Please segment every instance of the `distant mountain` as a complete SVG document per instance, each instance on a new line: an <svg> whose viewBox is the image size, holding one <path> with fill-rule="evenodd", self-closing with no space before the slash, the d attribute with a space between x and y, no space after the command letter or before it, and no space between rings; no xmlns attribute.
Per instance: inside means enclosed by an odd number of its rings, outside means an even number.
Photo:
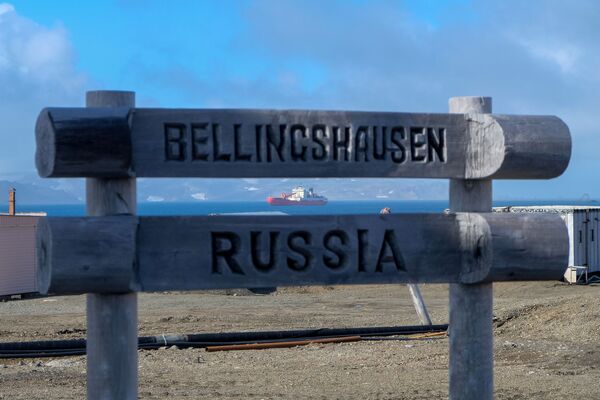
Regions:
<svg viewBox="0 0 600 400"><path fill-rule="evenodd" d="M294 186L301 185L314 188L315 192L326 196L331 200L371 200L380 199L403 200L431 200L446 199L448 188L446 181L430 180L382 179L231 179L158 179L138 178L138 202L157 202L161 201L174 202L215 201L263 201L268 196L290 191ZM41 179L35 176L29 176L14 181L4 180L0 181L0 204L7 204L9 187L14 187L17 191L17 203L32 204L62 204L81 203L85 201L85 184L83 179Z"/></svg>
<svg viewBox="0 0 600 400"><path fill-rule="evenodd" d="M290 192L293 187L300 185L314 188L315 192L326 196L331 200L372 200L376 199L417 200L423 199L434 200L447 198L448 187L447 182L433 181L411 181L394 179L222 179L138 179L138 201L226 201L230 200L239 201L261 201L272 195L278 195L283 192Z"/></svg>
<svg viewBox="0 0 600 400"><path fill-rule="evenodd" d="M4 205L8 204L8 192L10 188L15 188L16 192L16 197L17 207L19 203L26 204L64 204L77 203L83 201L83 197L79 197L68 191L64 190L57 186L55 187L39 185L34 182L27 182L0 180L0 204Z"/></svg>

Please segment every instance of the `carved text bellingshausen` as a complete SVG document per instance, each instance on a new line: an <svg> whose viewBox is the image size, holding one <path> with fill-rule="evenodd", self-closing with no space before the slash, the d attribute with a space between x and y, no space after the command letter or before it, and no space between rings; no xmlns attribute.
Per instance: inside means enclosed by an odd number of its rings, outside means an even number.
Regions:
<svg viewBox="0 0 600 400"><path fill-rule="evenodd" d="M436 162L445 163L447 159L446 138L446 129L442 127L412 126L338 126L322 124L307 125L301 124L261 124L251 125L235 124L227 125L216 123L164 123L165 141L165 160L170 161L247 162L261 163L334 161L347 162L429 163Z"/></svg>

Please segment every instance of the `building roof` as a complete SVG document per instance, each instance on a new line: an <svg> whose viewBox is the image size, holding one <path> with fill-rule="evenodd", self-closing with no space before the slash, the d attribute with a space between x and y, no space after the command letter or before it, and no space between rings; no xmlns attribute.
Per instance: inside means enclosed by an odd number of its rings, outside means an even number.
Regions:
<svg viewBox="0 0 600 400"><path fill-rule="evenodd" d="M514 206L494 207L493 210L495 212L505 212L528 213L546 213L567 214L576 211L596 210L600 210L600 206L589 206L567 205L541 205L539 206Z"/></svg>
<svg viewBox="0 0 600 400"><path fill-rule="evenodd" d="M42 217L47 215L47 213L45 212L18 212L13 215L4 212L0 212L0 216L23 217Z"/></svg>

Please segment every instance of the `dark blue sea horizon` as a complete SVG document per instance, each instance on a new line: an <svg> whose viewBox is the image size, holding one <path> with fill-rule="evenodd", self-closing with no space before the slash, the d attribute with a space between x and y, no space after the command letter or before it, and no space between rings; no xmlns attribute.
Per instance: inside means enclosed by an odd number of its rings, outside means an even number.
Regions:
<svg viewBox="0 0 600 400"><path fill-rule="evenodd" d="M355 214L371 214L378 213L383 207L389 207L393 213L439 213L448 208L448 200L381 200L339 201L329 201L325 206L272 206L264 201L207 201L185 202L144 202L138 203L138 214L151 216L198 215L263 212L276 211L292 215L332 215ZM73 204L31 205L19 204L17 212L45 212L50 216L85 216L85 204ZM493 206L569 205L598 206L599 202L592 200L566 200L508 200L494 201Z"/></svg>

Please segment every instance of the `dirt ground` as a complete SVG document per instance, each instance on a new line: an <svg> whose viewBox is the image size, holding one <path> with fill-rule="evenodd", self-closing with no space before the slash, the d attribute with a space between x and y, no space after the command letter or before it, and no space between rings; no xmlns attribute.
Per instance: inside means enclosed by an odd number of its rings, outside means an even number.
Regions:
<svg viewBox="0 0 600 400"><path fill-rule="evenodd" d="M381 341L312 345L297 348L207 353L204 349L165 349L139 351L139 391L141 399L247 399L447 399L448 339L426 341ZM497 399L600 399L600 286L570 286L556 282L499 284L495 285L495 390ZM165 293L140 295L139 314L140 335L300 328L409 325L419 324L405 286L379 286L282 289L271 295L256 295L212 293ZM76 296L0 302L0 342L85 337L85 296ZM85 399L85 356L51 359L0 359L0 399ZM447 285L423 285L422 290L434 323L447 323Z"/></svg>

